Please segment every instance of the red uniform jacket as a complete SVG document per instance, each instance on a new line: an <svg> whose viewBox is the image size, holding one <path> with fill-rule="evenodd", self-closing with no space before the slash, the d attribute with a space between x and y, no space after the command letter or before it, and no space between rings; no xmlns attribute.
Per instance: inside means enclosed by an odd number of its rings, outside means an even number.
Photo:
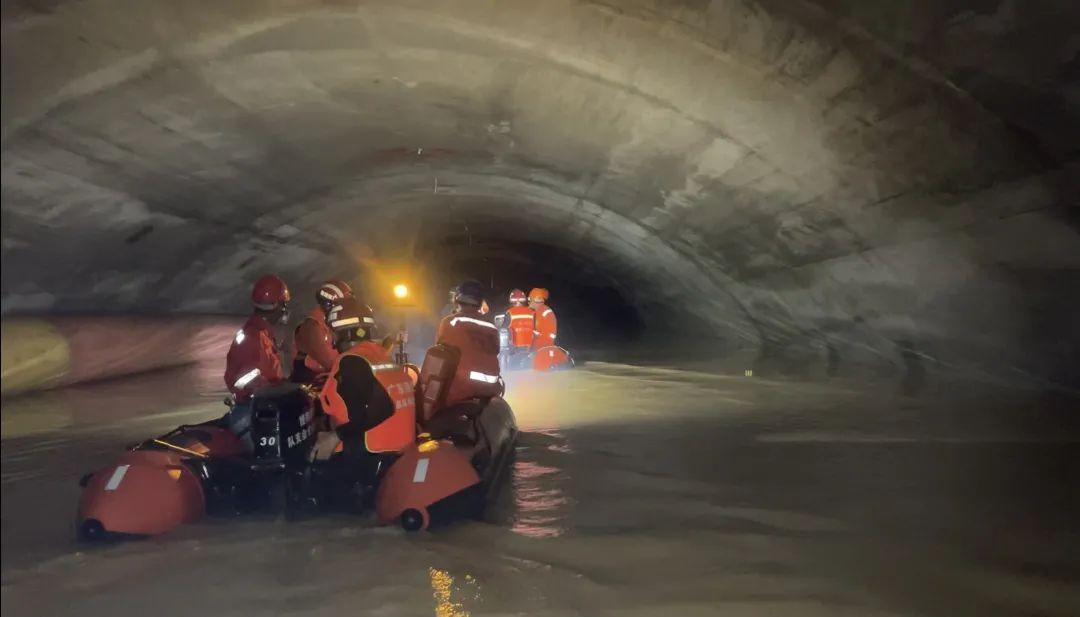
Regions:
<svg viewBox="0 0 1080 617"><path fill-rule="evenodd" d="M237 401L242 403L248 401L257 388L282 381L284 376L271 325L259 315L252 315L236 334L227 355L224 380L227 387L236 397Z"/></svg>
<svg viewBox="0 0 1080 617"><path fill-rule="evenodd" d="M320 307L315 307L309 314L296 328L294 332L294 357L293 364L295 372L298 363L302 362L305 368L315 375L321 375L329 372L333 366L339 354L333 347L333 334L325 320L325 314Z"/></svg>
<svg viewBox="0 0 1080 617"><path fill-rule="evenodd" d="M502 390L498 357L499 349L498 328L475 309L464 308L460 311L443 318L438 329L436 342L457 348L461 356L456 372L447 394L446 404L450 405L474 398L485 398L499 395Z"/></svg>

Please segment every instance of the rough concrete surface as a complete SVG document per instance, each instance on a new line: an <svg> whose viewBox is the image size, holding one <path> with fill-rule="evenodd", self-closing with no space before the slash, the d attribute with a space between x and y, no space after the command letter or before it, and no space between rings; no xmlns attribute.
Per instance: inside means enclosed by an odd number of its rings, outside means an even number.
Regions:
<svg viewBox="0 0 1080 617"><path fill-rule="evenodd" d="M722 353L753 350L762 369L835 373L867 365L909 376L946 370L974 377L1062 384L1076 378L1080 255L1078 230L1078 4L1070 1L861 3L854 0L665 2L263 2L86 1L6 2L3 9L3 312L103 311L212 312L243 310L249 280L274 269L302 288L331 273L363 279L380 263L419 263L439 282L486 266L496 288L520 283L496 279L509 271L559 277L572 290L597 282L618 291L652 331L713 334ZM559 272L541 257L555 253Z"/></svg>

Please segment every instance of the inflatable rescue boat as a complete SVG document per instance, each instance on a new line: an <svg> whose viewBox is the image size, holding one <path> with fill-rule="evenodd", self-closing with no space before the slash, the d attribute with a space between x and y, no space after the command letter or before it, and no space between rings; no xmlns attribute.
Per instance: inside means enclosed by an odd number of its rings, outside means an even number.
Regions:
<svg viewBox="0 0 1080 617"><path fill-rule="evenodd" d="M162 534L182 524L196 521L207 514L232 514L283 507L288 514L320 506L315 480L319 477L319 463L310 463L307 457L322 419L312 388L288 383L260 389L252 399L251 447L227 429L224 420L181 426L166 434L132 446L115 462L84 476L77 516L77 536L86 540ZM512 456L518 428L512 411L502 398L478 399L449 407L442 403L456 367L455 349L438 346L430 350L417 378L418 435L415 443L401 452L382 456L365 494L374 496L374 510L382 524L400 524L405 530L414 531L480 514Z"/></svg>

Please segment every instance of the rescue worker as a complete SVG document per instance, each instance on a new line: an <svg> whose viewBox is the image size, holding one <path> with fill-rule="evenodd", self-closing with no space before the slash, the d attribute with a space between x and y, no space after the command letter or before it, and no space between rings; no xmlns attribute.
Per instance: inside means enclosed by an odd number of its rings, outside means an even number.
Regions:
<svg viewBox="0 0 1080 617"><path fill-rule="evenodd" d="M323 410L329 419L331 430L318 433L311 455L312 460L333 460L338 478L348 480L350 487L370 486L378 469L379 454L399 452L415 441L416 427L414 392L412 382L400 366L393 364L387 346L374 340L376 325L372 309L353 297L346 297L328 313L327 321L334 334L335 346L339 354L319 395Z"/></svg>
<svg viewBox="0 0 1080 617"><path fill-rule="evenodd" d="M455 347L461 354L455 374L448 390L445 404L449 406L477 398L489 398L502 393L498 355L499 351L499 338L497 326L480 313L484 300L484 290L481 283L469 280L461 284L455 298L456 312L444 317L439 326L435 343Z"/></svg>
<svg viewBox="0 0 1080 617"><path fill-rule="evenodd" d="M308 315L297 327L294 332L294 354L290 379L297 383L311 383L330 371L338 355L334 345L333 332L327 323L326 318L332 307L338 304L346 297L353 297L352 288L340 279L330 279L322 284L316 292L316 305Z"/></svg>
<svg viewBox="0 0 1080 617"><path fill-rule="evenodd" d="M534 338L535 318L535 311L526 304L526 295L521 289L513 289L509 296L510 306L507 310L511 347L515 349L531 349Z"/></svg>
<svg viewBox="0 0 1080 617"><path fill-rule="evenodd" d="M250 296L255 310L235 336L227 354L224 381L235 400L227 418L229 428L240 437L244 437L250 428L251 418L250 400L254 391L260 387L277 383L285 379L273 329L274 325L288 323L288 304L291 298L286 283L277 275L265 275L256 281Z"/></svg>
<svg viewBox="0 0 1080 617"><path fill-rule="evenodd" d="M557 332L557 321L553 310L546 304L549 298L549 290L542 288L535 288L530 291L528 298L528 304L535 314L534 338L532 342L533 351L555 344Z"/></svg>

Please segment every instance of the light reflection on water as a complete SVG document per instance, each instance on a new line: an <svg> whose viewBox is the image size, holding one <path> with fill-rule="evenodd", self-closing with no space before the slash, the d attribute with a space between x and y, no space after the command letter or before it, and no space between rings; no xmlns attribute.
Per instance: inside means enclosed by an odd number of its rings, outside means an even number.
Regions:
<svg viewBox="0 0 1080 617"><path fill-rule="evenodd" d="M523 445L514 463L512 477L512 488L514 496L514 514L511 529L514 533L533 538L548 538L559 537L565 533L566 512L569 502L562 485L566 477L563 471L553 465L550 454L561 455L569 454L571 450L563 440L563 436L555 431L543 431L536 436L553 442L542 449ZM552 464L545 464L533 459L537 456L545 456L545 461Z"/></svg>
<svg viewBox="0 0 1080 617"><path fill-rule="evenodd" d="M383 614L454 616L541 613L551 615L644 614L890 615L909 614L1000 614L1078 615L1073 589L1061 581L1076 569L1074 489L1061 474L1075 458L1068 425L1041 416L1021 430L1015 409L1000 402L956 409L946 400L912 410L873 391L867 398L745 379L744 399L756 401L745 418L729 413L700 389L650 378L648 387L627 387L627 378L583 371L551 375L555 386L513 404L523 431L490 525L466 524L412 538L395 528L374 529L344 516L304 522L260 519L207 521L162 539L86 551L69 540L77 478L97 461L111 460L126 442L222 412L219 365L185 376L171 371L3 401L4 548L4 613L93 616L141 615L149 605L188 606L192 613L242 612L239 606L288 615L357 612L353 597L364 597ZM562 386L574 378L591 388L585 392Z"/></svg>
<svg viewBox="0 0 1080 617"><path fill-rule="evenodd" d="M435 602L434 611L436 617L470 617L471 613L462 602L454 601L453 597L455 590L460 596L465 590L455 584L455 579L448 571L433 567L429 567L428 571L433 597ZM479 585L475 578L470 575L465 575L464 580L465 587L473 587L473 601L480 601Z"/></svg>

